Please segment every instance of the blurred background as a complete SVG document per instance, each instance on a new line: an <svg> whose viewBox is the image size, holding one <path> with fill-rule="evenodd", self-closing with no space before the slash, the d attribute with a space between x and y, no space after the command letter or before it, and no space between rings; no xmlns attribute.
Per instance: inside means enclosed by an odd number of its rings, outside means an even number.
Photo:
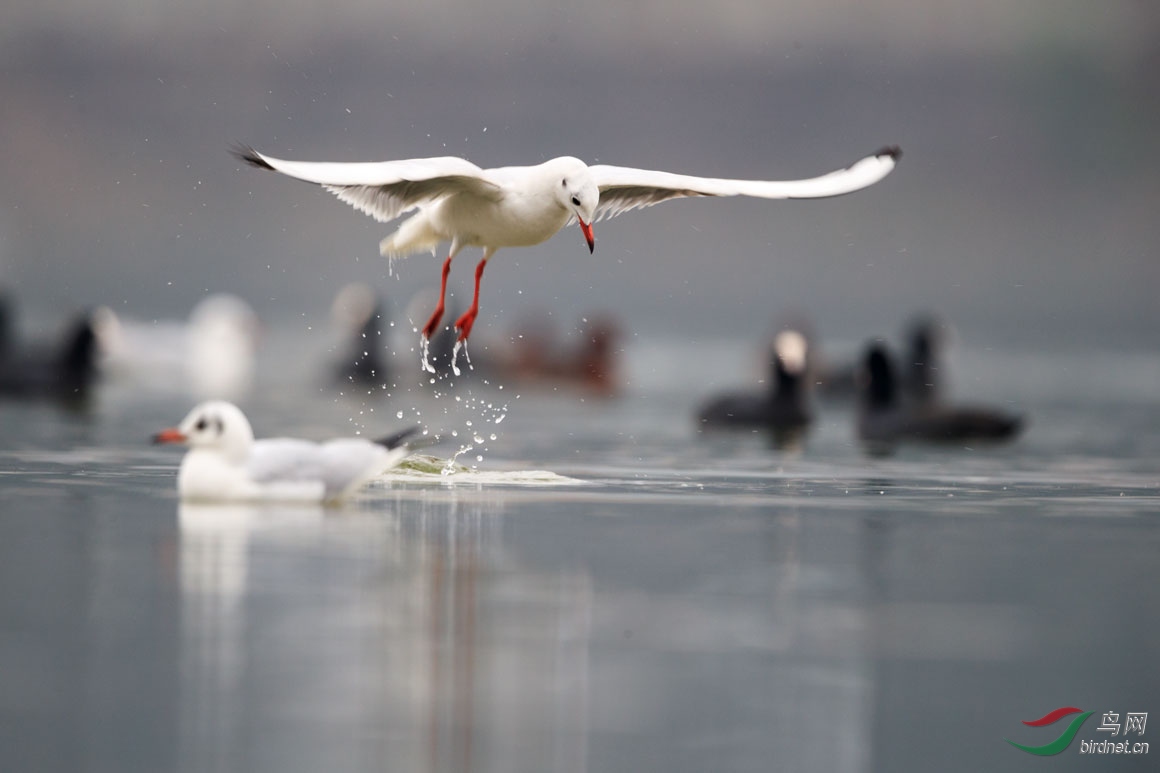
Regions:
<svg viewBox="0 0 1160 773"><path fill-rule="evenodd" d="M943 0L490 2L7 0L0 12L0 539L0 769L45 771L382 770L384 759L405 770L1025 771L1030 757L1003 742L1047 743L1057 731L1020 725L1062 705L1098 712L1052 772L1096 769L1079 750L1103 712L1157 712L1158 564L1160 194L1160 15L1153 0ZM317 188L243 166L227 152L237 142L290 159L364 161L456 154L488 168L562 156L699 175L785 179L825 174L892 143L905 151L897 171L867 191L826 201L681 200L598 224L594 256L574 228L537 247L500 251L489 270L472 339L473 370L460 379L422 373L412 326L430 314L440 261L422 254L389 266L377 246L389 230ZM444 437L434 464L376 483L347 508L200 507L177 501L178 450L146 444L206 396L238 399L259 434L322 438L421 424ZM1000 448L962 440L882 458L858 446L872 413L852 400L852 350L874 334L898 338L917 311L945 321L960 349L922 357L921 398L938 389L1026 418L1027 431ZM801 376L770 338L780 325L805 332L816 401L808 440L767 438L761 417L735 434L702 432L702 411L734 417ZM465 306L478 252L464 252L451 275L448 322ZM1116 768L1151 770L1143 755Z"/></svg>
<svg viewBox="0 0 1160 773"><path fill-rule="evenodd" d="M351 161L459 154L484 167L537 162L558 155L709 176L793 178L829 172L889 143L906 153L897 173L870 190L836 200L786 203L738 200L676 202L599 224L596 254L589 256L578 231L566 231L539 247L501 252L486 281L477 336L545 308L565 327L595 307L617 316L628 331L646 335L763 337L773 316L792 308L808 315L821 335L850 340L896 331L905 312L935 308L975 343L1139 345L1153 340L1160 319L1158 243L1160 15L1148 0L985 2L936 1L531 3L338 3L15 0L6 4L0 29L0 283L20 299L22 319L30 326L57 324L65 310L100 305L143 319L183 317L207 294L225 290L243 297L268 324L308 330L326 320L334 293L353 279L369 282L401 308L415 292L438 282L438 261L414 255L390 273L376 246L389 231L321 190L242 167L226 150L238 141L285 158ZM476 256L465 252L452 276L451 291L466 297Z"/></svg>

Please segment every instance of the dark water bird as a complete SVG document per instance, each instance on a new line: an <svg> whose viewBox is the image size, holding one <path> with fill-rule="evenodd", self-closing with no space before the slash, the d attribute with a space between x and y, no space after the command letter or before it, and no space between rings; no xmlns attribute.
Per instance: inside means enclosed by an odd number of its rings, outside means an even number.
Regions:
<svg viewBox="0 0 1160 773"><path fill-rule="evenodd" d="M700 426L707 429L744 429L770 431L776 445L792 445L801 439L813 418L808 402L807 355L808 347L806 338L796 330L783 330L777 334L770 352L770 374L768 387L765 392L725 394L712 399L699 410L697 420Z"/></svg>
<svg viewBox="0 0 1160 773"><path fill-rule="evenodd" d="M11 300L5 293L0 293L0 363L8 356L15 342L14 308Z"/></svg>
<svg viewBox="0 0 1160 773"><path fill-rule="evenodd" d="M933 314L919 314L912 318L904 329L904 348L901 357L899 372L901 399L911 405L925 406L936 403L943 394L942 352L948 335L948 326ZM858 396L861 362L857 356L837 361L829 360L819 353L819 348L811 345L811 379L815 395L826 400L851 400Z"/></svg>
<svg viewBox="0 0 1160 773"><path fill-rule="evenodd" d="M572 221L578 223L590 251L594 250L593 222L677 198L750 196L771 199L825 198L850 193L877 183L892 171L901 152L897 147L887 147L844 168L809 180L767 181L708 178L600 164L591 166L574 157L559 157L537 165L483 169L462 158L446 157L360 163L321 163L277 159L245 146L234 150L239 159L251 165L320 185L342 200L382 222L391 221L408 211L419 210L379 245L381 254L392 257L437 249L439 243L450 242L449 253L443 264L440 300L421 333L428 340L434 335L444 312L443 301L452 260L463 247L482 247L483 255L475 270L475 291L471 305L455 323L459 342L468 339L478 313L480 281L487 262L499 248L529 246L544 242Z"/></svg>
<svg viewBox="0 0 1160 773"><path fill-rule="evenodd" d="M368 284L352 283L343 288L336 296L332 306L332 316L345 339L339 344L341 352L334 366L334 377L339 386L383 387L389 384L388 345L386 307L385 303Z"/></svg>
<svg viewBox="0 0 1160 773"><path fill-rule="evenodd" d="M574 335L558 336L551 316L543 312L532 312L516 325L511 335L503 342L489 346L482 372L493 378L543 390L578 390L594 396L614 397L621 388L619 374L623 335L621 326L613 316L602 313L584 317Z"/></svg>
<svg viewBox="0 0 1160 773"><path fill-rule="evenodd" d="M904 399L916 407L926 408L940 402L943 395L942 351L946 341L947 331L946 325L933 315L923 314L911 320L905 332L906 347L904 351L901 375Z"/></svg>
<svg viewBox="0 0 1160 773"><path fill-rule="evenodd" d="M998 442L1014 438L1023 427L1023 417L987 407L944 405L937 402L922 406L908 404L901 399L898 375L886 346L877 340L868 346L863 361L861 380L861 403L857 426L859 437L871 452L889 452L896 443L919 442L953 444L980 441Z"/></svg>
<svg viewBox="0 0 1160 773"><path fill-rule="evenodd" d="M45 398L66 401L81 401L88 395L90 388L97 382L97 344L90 313L82 313L75 316L57 342L37 345L20 343L15 339L12 303L6 298L0 298L0 396L12 398Z"/></svg>

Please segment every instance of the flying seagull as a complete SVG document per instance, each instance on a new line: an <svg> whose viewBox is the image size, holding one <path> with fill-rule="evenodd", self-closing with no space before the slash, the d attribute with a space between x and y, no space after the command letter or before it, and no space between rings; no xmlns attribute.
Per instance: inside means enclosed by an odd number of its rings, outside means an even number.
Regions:
<svg viewBox="0 0 1160 773"><path fill-rule="evenodd" d="M434 253L440 243L450 240L450 248L443 265L439 303L421 332L427 341L434 335L444 312L444 296L452 259L466 246L482 247L483 255L475 270L475 289L472 304L456 322L460 343L468 338L478 313L480 280L488 260L502 247L531 246L545 241L567 224L578 222L591 252L596 245L592 225L596 221L672 199L696 196L748 196L771 199L826 198L850 193L872 185L890 173L901 154L899 147L887 147L847 167L815 178L790 181L768 181L707 178L609 165L588 165L574 157L562 156L537 165L483 169L460 157L442 157L359 163L306 162L278 159L244 146L233 149L236 157L254 166L279 172L294 178L321 185L342 200L381 222L390 221L411 210L419 210L379 244L382 256L397 257L428 250Z"/></svg>

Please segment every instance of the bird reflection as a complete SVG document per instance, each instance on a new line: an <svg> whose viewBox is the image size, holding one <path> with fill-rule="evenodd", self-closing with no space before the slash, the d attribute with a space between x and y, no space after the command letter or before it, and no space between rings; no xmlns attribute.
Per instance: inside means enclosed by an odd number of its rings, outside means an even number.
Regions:
<svg viewBox="0 0 1160 773"><path fill-rule="evenodd" d="M534 576L523 571L504 555L498 542L497 521L475 511L446 518L426 517L415 523L419 544L413 547L417 570L423 573L424 621L406 634L414 639L415 651L426 654L426 682L415 691L415 710L423 703L425 764L419 768L427 771L503 769L501 761L490 757L498 751L494 739L517 736L542 736L551 743L533 743L513 751L525 755L548 752L544 760L529 761L531 769L584 770L588 711L588 643L590 636L591 587L587 576Z"/></svg>
<svg viewBox="0 0 1160 773"><path fill-rule="evenodd" d="M181 748L180 758L187 771L224 770L235 768L248 742L244 735L247 724L242 714L246 694L252 687L250 653L255 632L249 624L248 606L254 594L251 585L252 549L264 533L273 534L292 526L320 523L324 513L321 507L310 505L201 505L181 503L177 515L180 532L178 575L181 598L179 733Z"/></svg>
<svg viewBox="0 0 1160 773"><path fill-rule="evenodd" d="M180 756L188 770L239 769L257 753L290 767L309 767L314 760L390 758L399 769L424 771L526 769L585 770L586 762L592 587L587 573L533 570L523 566L505 549L501 520L487 502L409 501L396 509L384 497L349 508L180 505L177 578L181 593ZM359 727L357 743L335 728Z"/></svg>

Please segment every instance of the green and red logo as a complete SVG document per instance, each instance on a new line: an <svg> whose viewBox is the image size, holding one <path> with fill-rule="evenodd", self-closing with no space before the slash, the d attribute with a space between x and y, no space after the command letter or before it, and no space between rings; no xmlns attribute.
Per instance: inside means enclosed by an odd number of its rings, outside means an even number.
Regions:
<svg viewBox="0 0 1160 773"><path fill-rule="evenodd" d="M1044 727L1055 723L1064 717L1076 714L1080 715L1072 720L1069 725L1053 742L1040 746L1028 746L1004 738L1011 745L1025 752L1039 756L1049 756L1058 754L1066 749L1071 743L1085 721L1094 712L1090 711L1084 712L1080 709L1075 707L1061 707L1036 720L1022 722L1026 725L1033 727Z"/></svg>

